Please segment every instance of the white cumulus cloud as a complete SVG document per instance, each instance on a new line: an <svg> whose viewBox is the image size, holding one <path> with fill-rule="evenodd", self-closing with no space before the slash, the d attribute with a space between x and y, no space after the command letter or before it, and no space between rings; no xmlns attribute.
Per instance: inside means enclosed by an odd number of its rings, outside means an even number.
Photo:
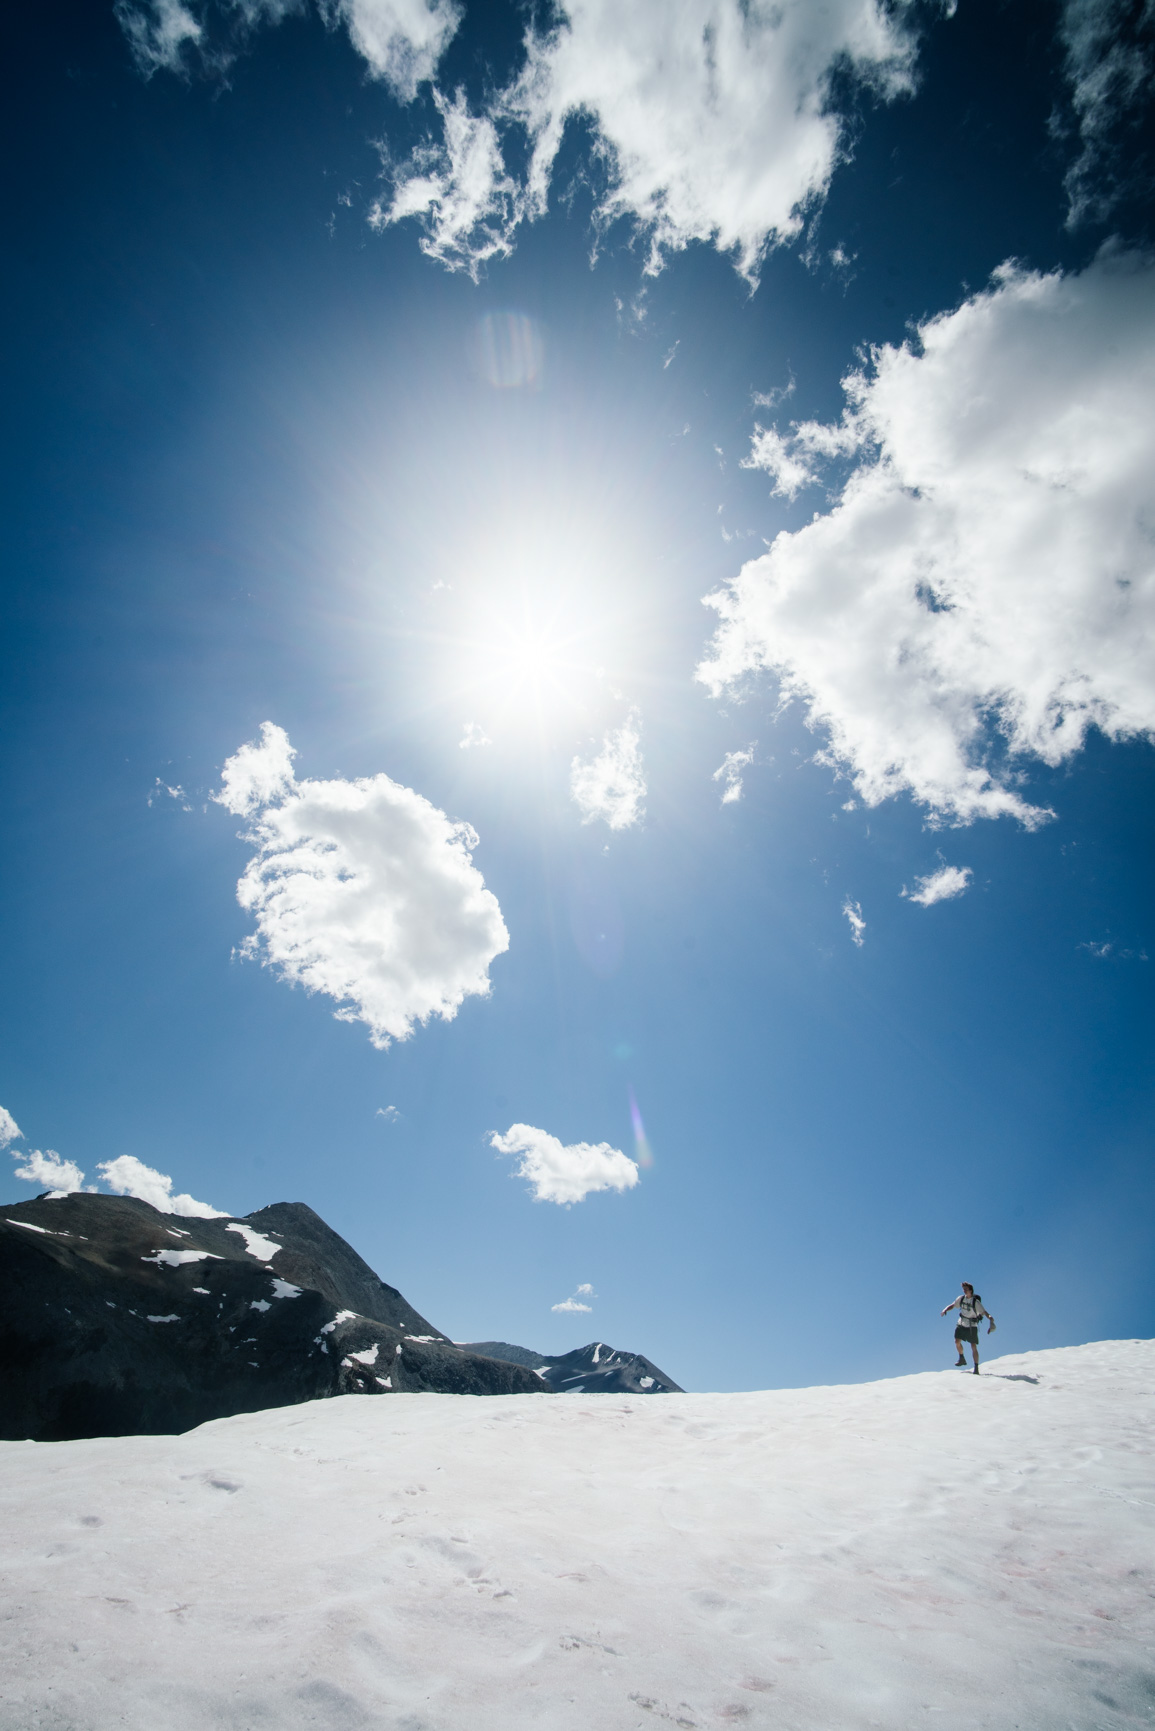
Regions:
<svg viewBox="0 0 1155 1731"><path fill-rule="evenodd" d="M565 1300L551 1306L551 1311L558 1313L590 1313L593 1307L585 1299L594 1297L594 1291L592 1285L588 1283L583 1283L576 1288L573 1294Z"/></svg>
<svg viewBox="0 0 1155 1731"><path fill-rule="evenodd" d="M528 1179L535 1200L567 1205L578 1202L590 1193L606 1190L624 1191L638 1184L639 1172L636 1163L607 1143L563 1145L559 1139L540 1129L523 1124L513 1124L505 1134L492 1133L490 1145L501 1154L522 1156L515 1175Z"/></svg>
<svg viewBox="0 0 1155 1731"><path fill-rule="evenodd" d="M565 0L548 30L528 30L524 71L477 116L469 116L461 99L439 100L444 142L425 145L397 174L392 202L376 214L380 222L419 214L426 221L426 249L452 268L475 270L480 260L509 250L518 223L545 213L555 164L567 123L580 117L592 130L594 155L605 182L595 218L600 229L624 215L650 238L649 271L659 270L664 255L696 241L714 242L751 280L767 247L799 234L807 211L824 196L841 151L842 124L831 100L831 76L838 67L886 99L911 88L915 50L908 5L865 0L678 0ZM503 137L531 142L525 176L516 179L503 158Z"/></svg>
<svg viewBox="0 0 1155 1731"><path fill-rule="evenodd" d="M172 1194L172 1178L146 1165L133 1155L123 1155L111 1161L100 1163L97 1168L111 1192L146 1202L161 1212L191 1218L226 1218L225 1213L195 1199L187 1193Z"/></svg>
<svg viewBox="0 0 1155 1731"><path fill-rule="evenodd" d="M725 755L723 762L712 775L712 780L724 783L724 789L721 799L722 804L735 803L741 799L743 790L743 770L754 762L755 740L748 747L730 752Z"/></svg>
<svg viewBox="0 0 1155 1731"><path fill-rule="evenodd" d="M510 943L498 903L471 860L479 838L468 824L454 822L420 795L382 775L354 780L294 780L291 747L283 729L265 722L259 742L245 746L225 765L218 802L252 819L247 837L257 852L238 883L238 900L257 922L247 948L285 980L338 1001L338 1019L365 1022L374 1045L383 1049L435 1015L451 1021L466 996L489 994L488 966Z"/></svg>
<svg viewBox="0 0 1155 1731"><path fill-rule="evenodd" d="M14 1176L19 1180L45 1188L59 1196L81 1190L85 1174L74 1162L64 1159L53 1150L32 1150L22 1156L13 1151L13 1157L24 1161L15 1167Z"/></svg>
<svg viewBox="0 0 1155 1731"><path fill-rule="evenodd" d="M863 946L866 923L862 915L861 904L846 897L841 910L848 922L852 941L859 949Z"/></svg>
<svg viewBox="0 0 1155 1731"><path fill-rule="evenodd" d="M23 1134L11 1113L4 1107L0 1105L0 1147L6 1147L12 1140L23 1139Z"/></svg>
<svg viewBox="0 0 1155 1731"><path fill-rule="evenodd" d="M583 824L601 819L613 830L625 829L639 822L644 815L643 803L646 792L640 746L639 718L636 711L631 711L622 727L606 736L601 750L589 763L573 758L570 780L571 796L581 812Z"/></svg>
<svg viewBox="0 0 1155 1731"><path fill-rule="evenodd" d="M1106 252L1080 275L1040 274L1005 265L987 290L919 327L917 342L874 350L867 368L844 381L849 406L838 426L796 425L791 444L807 462L848 454L853 464L835 505L804 528L779 534L769 551L705 601L721 615L710 653L696 675L718 695L761 669L776 676L784 699L797 698L826 740L819 758L847 772L867 806L907 791L937 818L961 822L1008 813L1030 827L1050 816L1020 793L1022 768L1033 759L1055 766L1080 748L1091 725L1115 740L1155 732L1155 570L1150 502L1155 446L1155 266L1146 258Z"/></svg>
<svg viewBox="0 0 1155 1731"><path fill-rule="evenodd" d="M955 898L963 894L970 885L973 875L970 868L962 868L944 864L940 869L929 875L915 878L916 890L910 893L904 886L901 894L916 904L927 907L944 900Z"/></svg>
<svg viewBox="0 0 1155 1731"><path fill-rule="evenodd" d="M488 746L492 744L491 740L485 733L480 724L468 720L464 725L463 735L459 742L459 749L469 749Z"/></svg>

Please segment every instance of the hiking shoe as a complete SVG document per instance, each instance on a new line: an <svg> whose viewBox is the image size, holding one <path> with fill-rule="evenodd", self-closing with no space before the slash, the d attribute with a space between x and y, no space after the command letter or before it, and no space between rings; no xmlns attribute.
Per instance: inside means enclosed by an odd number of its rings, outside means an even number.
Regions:
<svg viewBox="0 0 1155 1731"><path fill-rule="evenodd" d="M979 1367L975 1366L972 1374L978 1375L980 1374Z"/></svg>
<svg viewBox="0 0 1155 1731"><path fill-rule="evenodd" d="M966 1362L964 1357L960 1355L956 1361L956 1366L960 1366L965 1367Z"/></svg>

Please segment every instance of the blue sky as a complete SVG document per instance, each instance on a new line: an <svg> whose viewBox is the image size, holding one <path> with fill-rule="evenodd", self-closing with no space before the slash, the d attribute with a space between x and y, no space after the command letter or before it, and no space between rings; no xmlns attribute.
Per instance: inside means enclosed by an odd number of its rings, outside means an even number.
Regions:
<svg viewBox="0 0 1155 1731"><path fill-rule="evenodd" d="M34 1195L50 1149L106 1188L97 1167L131 1156L194 1197L239 1215L278 1199L305 1199L443 1329L560 1351L596 1337L646 1353L686 1387L738 1388L865 1378L943 1362L942 1306L970 1278L995 1312L1008 1350L1151 1333L1151 923L1155 277L1149 253L1151 40L1113 0L946 7L738 8L736 0L556 8L354 0L330 8L133 0L26 15L10 28L7 158L17 166L8 224L4 740L6 986L0 1099L22 1130L2 1179L7 1202Z"/></svg>

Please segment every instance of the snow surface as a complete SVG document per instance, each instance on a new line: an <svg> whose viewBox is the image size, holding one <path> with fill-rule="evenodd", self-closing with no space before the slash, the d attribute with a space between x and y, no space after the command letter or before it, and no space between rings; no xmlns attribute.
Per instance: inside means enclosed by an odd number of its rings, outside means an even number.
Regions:
<svg viewBox="0 0 1155 1731"><path fill-rule="evenodd" d="M262 1262L267 1262L282 1250L282 1244L241 1223L231 1223L224 1229L242 1236L247 1252Z"/></svg>
<svg viewBox="0 0 1155 1731"><path fill-rule="evenodd" d="M0 1645L4 1731L211 1731L524 1731L628 1731L742 1725L778 1730L1123 1731L1155 1717L1155 1342L1121 1341L991 1360L980 1377L951 1370L867 1385L721 1395L340 1398L220 1420L182 1436L0 1444L0 1520L5 1534Z"/></svg>
<svg viewBox="0 0 1155 1731"><path fill-rule="evenodd" d="M222 1258L212 1253L190 1250L175 1250L167 1248L159 1248L151 1255L141 1257L142 1261L154 1263L158 1266L177 1267L207 1259L221 1260Z"/></svg>

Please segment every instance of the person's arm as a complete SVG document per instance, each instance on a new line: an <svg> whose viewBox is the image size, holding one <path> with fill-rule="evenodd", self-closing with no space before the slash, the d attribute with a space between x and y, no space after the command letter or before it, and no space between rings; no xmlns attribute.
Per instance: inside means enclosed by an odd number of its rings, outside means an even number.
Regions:
<svg viewBox="0 0 1155 1731"><path fill-rule="evenodd" d="M939 1314L945 1317L949 1312L959 1307L962 1301L961 1296L944 1308Z"/></svg>

